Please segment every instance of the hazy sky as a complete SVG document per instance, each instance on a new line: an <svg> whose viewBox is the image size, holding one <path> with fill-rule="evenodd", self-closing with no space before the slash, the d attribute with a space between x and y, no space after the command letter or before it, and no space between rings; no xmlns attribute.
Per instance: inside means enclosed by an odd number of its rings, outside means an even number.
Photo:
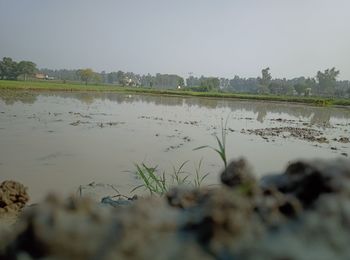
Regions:
<svg viewBox="0 0 350 260"><path fill-rule="evenodd" d="M350 79L350 0L344 0L137 0L50 0L0 0L0 57L9 56L16 60L32 60L41 68L75 68L90 67L97 71L113 71L120 70L141 73L175 73L186 77L190 71L197 75L233 77L235 74L243 77L257 77L263 67L269 66L273 77L288 78L304 75L313 77L316 72L334 66L341 71L340 79Z"/></svg>

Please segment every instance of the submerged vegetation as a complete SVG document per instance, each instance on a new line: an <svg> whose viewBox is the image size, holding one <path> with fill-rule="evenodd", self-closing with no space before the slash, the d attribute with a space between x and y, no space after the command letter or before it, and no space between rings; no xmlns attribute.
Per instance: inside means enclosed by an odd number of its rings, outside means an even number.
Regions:
<svg viewBox="0 0 350 260"><path fill-rule="evenodd" d="M144 187L149 191L151 195L155 194L160 195L164 195L167 191L167 187L165 173L164 171L162 175L158 175L156 171L158 167L149 167L144 163L140 164L142 165L136 164L135 165L137 170L136 173L140 178L143 182L143 184L138 186L131 191L132 192L133 192L139 188Z"/></svg>
<svg viewBox="0 0 350 260"><path fill-rule="evenodd" d="M168 192L170 188L177 186L191 186L194 188L200 188L202 184L206 177L208 177L209 173L203 174L201 172L202 158L199 162L198 167L194 168L195 174L193 180L190 180L190 174L183 170L188 161L183 162L177 169L174 165L173 167L173 171L170 176L170 181L167 176L164 170L160 175L158 172L158 167L152 167L148 166L144 163L139 164L135 163L136 170L136 174L142 182L142 184L132 189L131 193L134 192L140 188L144 188L152 195L157 195L161 196Z"/></svg>
<svg viewBox="0 0 350 260"><path fill-rule="evenodd" d="M215 137L217 142L218 148L216 148L206 145L195 148L194 150L198 150L206 148L209 148L215 151L220 157L224 164L224 168L228 167L227 166L226 144L227 128L228 116L225 122L225 124L223 124L223 119L221 119L221 140L216 134Z"/></svg>

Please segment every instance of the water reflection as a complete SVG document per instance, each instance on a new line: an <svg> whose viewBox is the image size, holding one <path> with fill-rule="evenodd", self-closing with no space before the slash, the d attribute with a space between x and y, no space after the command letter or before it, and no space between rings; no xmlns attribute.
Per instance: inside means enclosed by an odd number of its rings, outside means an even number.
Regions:
<svg viewBox="0 0 350 260"><path fill-rule="evenodd" d="M332 116L330 110L322 109L324 110L319 110L315 111L315 112L312 116L310 122L312 124L319 125L325 127L330 127L330 121Z"/></svg>
<svg viewBox="0 0 350 260"><path fill-rule="evenodd" d="M39 96L44 97L54 97L68 99L76 99L88 106L97 101L108 101L115 102L119 104L140 102L142 103L153 104L157 106L181 106L196 107L210 109L228 109L233 112L239 111L246 112L250 112L256 114L256 120L263 123L269 113L280 114L286 114L298 118L309 118L312 124L324 126L329 126L331 118L350 119L350 109L344 108L317 107L299 104L271 102L232 100L217 98L180 97L176 96L142 95L119 93L78 92L34 92L12 91L0 91L0 100L4 101L6 105L11 105L17 102L27 103L31 104L35 102Z"/></svg>
<svg viewBox="0 0 350 260"><path fill-rule="evenodd" d="M0 100L1 100L7 105L12 105L16 103L16 102L20 102L24 104L32 104L36 102L38 95L38 94L30 92L22 91L21 92L8 90L0 90Z"/></svg>
<svg viewBox="0 0 350 260"><path fill-rule="evenodd" d="M263 123L265 118L267 114L267 110L266 109L262 109L258 111L257 121L260 121L258 122Z"/></svg>

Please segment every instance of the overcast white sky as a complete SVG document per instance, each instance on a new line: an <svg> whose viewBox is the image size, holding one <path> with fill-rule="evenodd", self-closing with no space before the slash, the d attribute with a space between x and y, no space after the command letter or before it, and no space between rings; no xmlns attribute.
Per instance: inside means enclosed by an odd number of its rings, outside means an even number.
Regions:
<svg viewBox="0 0 350 260"><path fill-rule="evenodd" d="M33 60L39 67L58 68L75 68L90 67L97 71L132 71L138 73L175 73L186 77L190 71L197 75L232 77L238 75L244 77L257 77L263 67L270 66L273 77L315 76L316 72L334 66L341 71L340 79L350 79L350 0L344 0L137 0L51 0L0 0L0 58L8 56L18 60Z"/></svg>

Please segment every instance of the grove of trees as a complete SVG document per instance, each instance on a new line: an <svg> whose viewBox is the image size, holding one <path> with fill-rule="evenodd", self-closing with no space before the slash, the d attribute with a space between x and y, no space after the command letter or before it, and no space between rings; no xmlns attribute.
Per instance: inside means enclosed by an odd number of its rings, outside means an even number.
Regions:
<svg viewBox="0 0 350 260"><path fill-rule="evenodd" d="M15 80L21 75L23 75L25 81L26 79L27 81L27 77L32 75L37 71L36 64L30 61L20 61L19 63L15 61L8 57L4 57L0 62L0 79Z"/></svg>
<svg viewBox="0 0 350 260"><path fill-rule="evenodd" d="M220 89L229 92L252 93L286 95L302 95L306 96L311 95L344 97L350 97L350 81L348 80L338 81L337 78L340 72L334 68L324 70L324 72L318 71L316 77L299 77L291 79L280 79L272 77L269 68L262 69L261 77L247 79L236 76L231 80L223 78L220 79Z"/></svg>
<svg viewBox="0 0 350 260"><path fill-rule="evenodd" d="M318 81L318 94L324 94L329 95L334 94L336 86L336 79L341 71L337 70L333 67L332 69L326 69L324 72L318 71L316 77Z"/></svg>

